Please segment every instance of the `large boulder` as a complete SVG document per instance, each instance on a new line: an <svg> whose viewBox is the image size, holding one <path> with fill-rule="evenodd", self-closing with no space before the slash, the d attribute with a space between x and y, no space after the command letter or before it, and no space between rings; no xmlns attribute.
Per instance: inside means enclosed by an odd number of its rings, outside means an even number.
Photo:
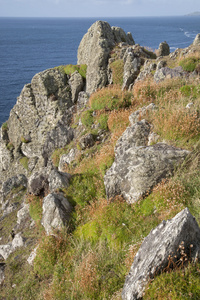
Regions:
<svg viewBox="0 0 200 300"><path fill-rule="evenodd" d="M166 41L161 43L160 43L157 55L160 56L168 56L170 53L170 48Z"/></svg>
<svg viewBox="0 0 200 300"><path fill-rule="evenodd" d="M143 120L127 128L117 142L115 149L115 160L112 166L106 173L104 177L104 181L107 197L111 198L117 195L122 195L128 203L132 203L140 199L164 178L172 174L175 167L182 162L189 152L185 150L175 148L164 143L159 143L149 146L148 143L151 127L147 121Z"/></svg>
<svg viewBox="0 0 200 300"><path fill-rule="evenodd" d="M142 299L146 287L149 281L156 275L161 272L170 264L170 260L176 263L182 256L183 262L186 256L187 259L196 259L200 253L200 229L196 221L187 208L186 208L175 216L173 219L167 221L163 221L160 225L150 232L150 233L144 240L135 258L128 275L127 275L122 293L122 300L129 300Z"/></svg>
<svg viewBox="0 0 200 300"><path fill-rule="evenodd" d="M72 99L73 103L77 102L79 92L81 92L84 86L84 83L83 78L79 73L78 71L75 71L71 76L69 80L69 83L71 87L72 95Z"/></svg>
<svg viewBox="0 0 200 300"><path fill-rule="evenodd" d="M107 22L103 21L97 21L89 28L87 33L85 34L80 43L78 50L78 64L87 64L86 85L86 91L90 94L96 90L102 88L108 84L108 61L110 53L113 48L117 43L124 42L132 44L134 43L133 38L132 39L129 32L128 37L121 28L113 27L112 29Z"/></svg>
<svg viewBox="0 0 200 300"><path fill-rule="evenodd" d="M53 230L57 229L61 229L63 225L64 225L69 221L72 208L70 204L66 198L61 194L50 194L44 198L43 201L43 215L41 223L44 227L47 234L49 234L53 233Z"/></svg>

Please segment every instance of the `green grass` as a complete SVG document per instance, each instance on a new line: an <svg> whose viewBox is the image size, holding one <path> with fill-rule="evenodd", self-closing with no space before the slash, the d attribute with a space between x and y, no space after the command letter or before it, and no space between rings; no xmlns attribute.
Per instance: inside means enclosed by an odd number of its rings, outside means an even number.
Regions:
<svg viewBox="0 0 200 300"><path fill-rule="evenodd" d="M87 66L85 65L74 65L70 64L65 66L64 65L64 70L66 74L70 75L74 73L76 71L78 71L80 75L84 78L86 78L86 76Z"/></svg>
<svg viewBox="0 0 200 300"><path fill-rule="evenodd" d="M116 60L110 64L110 67L112 71L112 76L113 84L116 84L122 86L123 82L124 63L122 59L118 59L120 60Z"/></svg>
<svg viewBox="0 0 200 300"><path fill-rule="evenodd" d="M144 295L144 300L157 299L182 300L186 300L191 299L196 300L200 299L200 263L195 264L190 264L185 268L181 270L176 270L169 273L162 273L160 276L156 277L146 290L145 297Z"/></svg>
<svg viewBox="0 0 200 300"><path fill-rule="evenodd" d="M93 114L92 116L93 110L90 109L85 111L81 114L81 120L82 124L88 128L90 128L92 126L93 122Z"/></svg>
<svg viewBox="0 0 200 300"><path fill-rule="evenodd" d="M181 60L179 64L183 69L184 71L193 72L196 68L200 62L200 58L198 58L194 56L189 56L191 57L188 57L184 59Z"/></svg>

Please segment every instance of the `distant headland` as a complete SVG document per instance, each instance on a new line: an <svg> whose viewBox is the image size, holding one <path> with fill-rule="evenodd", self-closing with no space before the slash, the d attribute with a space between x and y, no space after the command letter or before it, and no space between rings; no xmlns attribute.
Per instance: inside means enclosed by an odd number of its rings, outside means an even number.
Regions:
<svg viewBox="0 0 200 300"><path fill-rule="evenodd" d="M195 11L197 12L193 12L186 15L187 16L200 16L200 11Z"/></svg>

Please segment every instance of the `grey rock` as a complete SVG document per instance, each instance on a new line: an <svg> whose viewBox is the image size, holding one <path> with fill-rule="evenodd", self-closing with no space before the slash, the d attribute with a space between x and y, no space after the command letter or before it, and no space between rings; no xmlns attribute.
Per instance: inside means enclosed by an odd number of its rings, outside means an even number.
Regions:
<svg viewBox="0 0 200 300"><path fill-rule="evenodd" d="M33 265L34 260L37 254L37 250L39 245L37 245L33 250L29 256L27 260L27 262L31 265Z"/></svg>
<svg viewBox="0 0 200 300"><path fill-rule="evenodd" d="M114 42L118 44L122 42L126 43L130 45L134 45L135 43L133 39L132 34L130 32L126 34L122 28L113 26L111 27L114 37Z"/></svg>
<svg viewBox="0 0 200 300"><path fill-rule="evenodd" d="M7 195L12 191L12 189L16 188L20 186L27 187L27 180L26 176L22 174L18 174L18 175L12 177L8 179L4 182L3 182L0 194L1 199L1 203L3 204Z"/></svg>
<svg viewBox="0 0 200 300"><path fill-rule="evenodd" d="M10 116L7 122L8 126L7 134L9 142L12 142L13 146L12 152L5 148L5 142L0 140L0 170L5 171L3 176L10 174L11 164L12 166L12 172L15 174L19 173L19 167L16 163L23 155L29 158L40 158L40 165L43 164L42 154L44 155L45 161L48 160L55 146L62 146L65 142L65 146L73 136L73 131L70 127L72 113L69 109L73 106L71 88L69 84L67 75L56 69L49 69L35 75L30 84L26 84L17 100L16 104L11 111ZM12 165L13 160L16 162ZM55 139L55 141L51 141L51 139ZM0 173L0 178L3 177ZM21 141L27 141L25 143Z"/></svg>
<svg viewBox="0 0 200 300"><path fill-rule="evenodd" d="M70 150L68 154L65 154L61 156L59 163L58 169L60 172L64 172L67 164L68 166L75 158L77 152L78 151L74 148Z"/></svg>
<svg viewBox="0 0 200 300"><path fill-rule="evenodd" d="M28 189L29 193L30 193L37 196L43 194L44 194L48 191L49 185L47 172L44 172L46 171L42 169L42 170L35 172L33 172L28 181Z"/></svg>
<svg viewBox="0 0 200 300"><path fill-rule="evenodd" d="M48 177L49 185L49 189L51 193L55 192L56 190L60 188L67 187L69 186L69 180L71 176L70 174L66 173L60 172L54 169L54 170L51 171Z"/></svg>
<svg viewBox="0 0 200 300"><path fill-rule="evenodd" d="M79 93L78 96L77 105L77 109L80 110L86 106L89 100L89 94L83 91Z"/></svg>
<svg viewBox="0 0 200 300"><path fill-rule="evenodd" d="M167 67L164 67L160 69L157 69L154 75L154 80L157 82L161 81L168 78L169 79L176 77L182 77L186 75L186 71L185 73L180 65L179 67L174 67L176 68L171 69Z"/></svg>
<svg viewBox="0 0 200 300"><path fill-rule="evenodd" d="M200 33L198 33L195 38L193 42L193 46L194 45L197 46L195 45L200 45Z"/></svg>
<svg viewBox="0 0 200 300"><path fill-rule="evenodd" d="M155 70L157 66L156 63L150 63L149 60L147 60L144 65L143 69L142 70L139 74L135 82L140 81L138 80L143 80Z"/></svg>
<svg viewBox="0 0 200 300"><path fill-rule="evenodd" d="M153 230L150 233L144 240L134 260L129 273L126 278L122 293L122 300L130 300L141 299L144 294L145 288L150 280L158 273L162 272L167 267L168 263L169 255L172 257L174 262L179 260L181 256L179 246L184 245L184 252L189 259L193 258L194 260L200 255L200 229L196 221L187 208L186 208L175 216L173 219L163 222Z"/></svg>
<svg viewBox="0 0 200 300"><path fill-rule="evenodd" d="M64 225L69 221L71 212L71 206L68 201L63 195L59 194L50 194L44 198L43 201L43 215L41 223L44 227L47 234L52 234L54 229L61 229L63 225Z"/></svg>
<svg viewBox="0 0 200 300"><path fill-rule="evenodd" d="M110 198L118 195L122 195L128 203L132 203L140 199L164 178L171 175L175 167L182 162L189 152L185 150L175 148L164 143L158 143L151 146L147 146L151 127L147 121L143 120L127 128L121 137L117 142L115 149L115 160L111 168L106 173L104 177L104 181L107 197Z"/></svg>
<svg viewBox="0 0 200 300"><path fill-rule="evenodd" d="M72 102L75 103L77 102L79 92L81 92L84 86L84 82L82 77L79 73L78 71L75 71L71 76L69 80L69 83L71 87L72 97Z"/></svg>
<svg viewBox="0 0 200 300"><path fill-rule="evenodd" d="M116 28L112 29L108 23L103 21L97 21L89 28L87 33L85 34L80 43L78 50L78 64L87 64L86 85L86 92L90 94L99 89L107 85L109 81L108 78L108 60L110 55L110 51L112 50L116 43L120 42L132 42L129 34L128 38L121 28Z"/></svg>
<svg viewBox="0 0 200 300"><path fill-rule="evenodd" d="M23 203L23 205L21 209L19 211L18 209L17 216L17 224L19 225L23 223L27 218L30 218L29 211L29 204L25 203Z"/></svg>
<svg viewBox="0 0 200 300"><path fill-rule="evenodd" d="M165 63L167 62L162 60L158 62L160 63L157 64L157 70L158 70L166 66L167 63Z"/></svg>
<svg viewBox="0 0 200 300"><path fill-rule="evenodd" d="M139 73L141 65L141 60L139 57L135 56L133 52L128 52L126 56L126 58L124 66L123 83L122 89L128 89L131 83L133 83L137 77Z"/></svg>
<svg viewBox="0 0 200 300"><path fill-rule="evenodd" d="M6 245L0 245L0 255L6 260L9 256L10 254L14 252L17 248L22 247L26 244L25 243L24 239L21 235L21 233L17 233L12 241L13 242Z"/></svg>
<svg viewBox="0 0 200 300"><path fill-rule="evenodd" d="M82 150L84 150L84 149L92 147L95 143L95 139L93 135L94 134L89 133L91 134L88 134L84 136L81 139L80 137L79 144Z"/></svg>
<svg viewBox="0 0 200 300"><path fill-rule="evenodd" d="M156 55L161 56L166 56L170 54L170 48L166 41L161 43L160 44L158 50L158 54Z"/></svg>

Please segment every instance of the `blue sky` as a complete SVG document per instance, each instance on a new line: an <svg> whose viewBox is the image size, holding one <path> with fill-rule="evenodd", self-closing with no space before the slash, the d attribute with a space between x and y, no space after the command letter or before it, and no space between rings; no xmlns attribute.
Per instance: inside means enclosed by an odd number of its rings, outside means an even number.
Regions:
<svg viewBox="0 0 200 300"><path fill-rule="evenodd" d="M200 11L200 0L0 0L0 16L23 17L115 17L138 16L157 16L184 15L196 11Z"/></svg>

